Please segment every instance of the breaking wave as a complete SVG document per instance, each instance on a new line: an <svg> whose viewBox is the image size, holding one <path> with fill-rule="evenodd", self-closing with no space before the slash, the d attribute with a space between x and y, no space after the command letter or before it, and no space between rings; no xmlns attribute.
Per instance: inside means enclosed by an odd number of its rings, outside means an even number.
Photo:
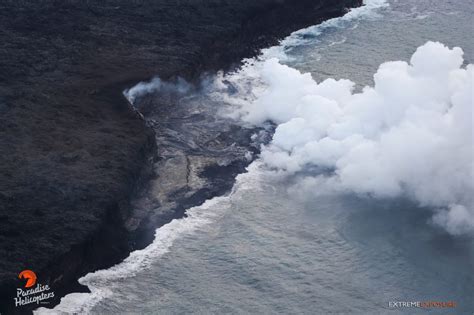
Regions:
<svg viewBox="0 0 474 315"><path fill-rule="evenodd" d="M144 249L132 252L124 261L110 268L90 273L79 279L79 283L88 287L91 293L71 293L61 299L61 303L53 309L39 308L33 313L38 314L56 314L60 313L73 314L89 314L99 302L114 295L114 287L120 286L121 282L136 275L141 271L149 269L160 257L168 252L176 240L185 235L194 233L213 223L226 213L232 202L239 202L238 199L244 197L246 190L259 190L259 163L254 163L249 168L249 173L238 175L233 190L228 196L216 197L206 201L202 205L190 208L186 212L186 218L176 219L156 230L154 241Z"/></svg>
<svg viewBox="0 0 474 315"><path fill-rule="evenodd" d="M357 27L357 22L362 19L368 19L380 17L378 10L389 6L388 1L386 0L363 0L364 5L360 7L351 9L343 16L330 19L325 21L320 24L312 26L293 32L291 35L280 41L279 45L267 48L262 50L260 56L256 59L263 60L273 58L277 58L281 61L287 61L293 59L288 54L293 48L315 43L321 35L329 30L334 29L352 28Z"/></svg>
<svg viewBox="0 0 474 315"><path fill-rule="evenodd" d="M70 314L88 314L96 304L106 298L113 296L113 287L120 284L120 280L135 276L138 272L150 268L151 264L161 256L169 251L171 246L177 238L185 234L193 232L212 222L219 214L212 211L206 211L211 207L215 208L219 204L226 203L226 197L217 197L207 201L203 205L189 209L186 218L178 219L171 222L156 230L154 242L142 250L138 250L131 253L123 262L108 269L100 270L89 274L79 279L79 283L88 287L91 293L72 293L61 299L61 303L52 309L41 308L35 311L35 314L57 314L62 312Z"/></svg>

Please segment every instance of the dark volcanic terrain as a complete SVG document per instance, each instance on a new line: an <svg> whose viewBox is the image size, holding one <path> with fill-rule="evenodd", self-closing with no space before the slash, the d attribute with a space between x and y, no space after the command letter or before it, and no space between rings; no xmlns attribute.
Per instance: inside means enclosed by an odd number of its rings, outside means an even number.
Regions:
<svg viewBox="0 0 474 315"><path fill-rule="evenodd" d="M132 250L140 237L134 229L145 224L125 225L134 216L131 201L153 175L153 165L158 157L154 131L134 112L122 94L123 89L157 74L166 79L179 75L191 80L195 79L203 72L229 68L236 65L244 57L252 56L261 48L272 44L292 31L342 14L346 8L359 5L359 0L153 0L58 1L54 0L18 1L0 0L0 313L20 312L14 307L12 298L21 284L16 275L23 269L35 270L39 283L51 285L57 296L50 307L65 293L81 289L74 280L92 270L106 267L121 260ZM208 173L226 172L232 176L244 166L233 166L228 170L208 169ZM178 209L182 209L203 199L188 197ZM154 228L172 218L169 214L165 219L156 221ZM142 246L150 239L146 237L137 242ZM210 192L221 193L222 188Z"/></svg>

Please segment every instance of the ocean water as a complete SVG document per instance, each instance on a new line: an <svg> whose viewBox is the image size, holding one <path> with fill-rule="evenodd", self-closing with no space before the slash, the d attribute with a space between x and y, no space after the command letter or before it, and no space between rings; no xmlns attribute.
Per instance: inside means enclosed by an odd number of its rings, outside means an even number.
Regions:
<svg viewBox="0 0 474 315"><path fill-rule="evenodd" d="M375 193L361 194L356 190L327 190L328 182L315 180L333 171L306 166L288 175L288 164L283 170L267 155L255 161L246 173L239 176L232 192L226 196L215 198L187 211L188 216L170 223L157 230L155 242L143 250L132 253L130 257L117 266L90 274L81 279L81 283L89 286L91 293L69 294L54 311L99 314L119 313L140 314L230 313L234 314L422 314L429 313L474 314L474 239L470 233L457 233L456 226L435 224L433 205L408 196L381 196ZM261 65L272 58L298 71L311 73L313 79L319 82L327 78L348 79L354 82L356 91L362 91L363 86L374 84L374 74L382 63L394 60L409 61L416 49L429 41L438 41L450 47L460 46L464 52L464 65L474 62L473 20L474 8L469 0L445 1L419 0L392 1L366 0L366 7L352 11L345 16L295 33L277 46L264 50L259 58L252 60L239 72L216 78L214 86L205 90L210 104L223 103L223 108L217 115L241 119L239 107L256 100L273 87L262 81ZM454 309L389 308L390 301L454 301L458 306ZM472 199L460 197L460 205L466 206ZM244 119L244 124L258 120ZM472 136L470 141L472 161ZM38 313L48 313L45 308Z"/></svg>

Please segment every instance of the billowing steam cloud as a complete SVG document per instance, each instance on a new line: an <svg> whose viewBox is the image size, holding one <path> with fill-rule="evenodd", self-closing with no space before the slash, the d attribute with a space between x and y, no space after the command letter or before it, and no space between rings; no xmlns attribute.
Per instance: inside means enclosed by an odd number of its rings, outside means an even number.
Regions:
<svg viewBox="0 0 474 315"><path fill-rule="evenodd" d="M313 80L310 74L303 74L272 59L243 69L247 76L256 78L264 83L265 89L252 92L256 95L253 100L239 104L241 119L253 125L259 125L268 119L278 124L272 142L262 150L261 158L268 167L289 174L295 174L312 166L323 167L331 172L307 178L299 183L326 185L338 190L349 191L381 198L408 196L423 206L432 207L436 212L432 220L454 234L470 233L474 230L473 187L473 77L474 71L473 64L463 68L463 51L459 48L450 49L439 43L429 42L416 50L409 63L400 61L383 63L374 76L375 87L365 87L361 93L353 93L354 82L329 79L319 84Z"/></svg>

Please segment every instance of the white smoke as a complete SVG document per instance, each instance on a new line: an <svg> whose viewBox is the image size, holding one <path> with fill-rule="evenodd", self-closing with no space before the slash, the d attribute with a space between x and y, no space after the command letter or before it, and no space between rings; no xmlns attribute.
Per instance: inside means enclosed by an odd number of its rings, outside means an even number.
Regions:
<svg viewBox="0 0 474 315"><path fill-rule="evenodd" d="M123 94L128 100L133 105L137 97L150 93L154 91L159 90L162 84L162 80L158 77L154 78L148 82L141 82L129 89L125 90Z"/></svg>
<svg viewBox="0 0 474 315"><path fill-rule="evenodd" d="M140 82L131 88L124 91L123 94L128 100L132 104L134 104L137 98L154 92L171 92L176 93L183 94L189 91L192 87L192 85L182 78L178 77L175 81L164 81L158 77L154 77L154 78L147 82Z"/></svg>
<svg viewBox="0 0 474 315"><path fill-rule="evenodd" d="M278 124L272 142L263 148L261 159L270 168L288 175L295 174L311 166L322 167L331 171L330 175L315 175L312 180L301 181L300 185L304 183L329 186L334 189L370 195L376 198L410 197L421 205L431 207L437 211L432 221L453 234L469 233L474 230L473 187L473 77L473 65L463 66L463 51L459 48L450 49L439 43L429 42L416 50L409 63L401 61L383 63L374 76L374 87L365 87L361 93L353 93L354 83L348 80L329 79L317 84L309 73L303 74L272 59L245 66L242 72L234 75L234 84L247 75L263 83L266 88L251 91L255 94L249 101L239 103L239 116L247 124L260 125L268 119Z"/></svg>

